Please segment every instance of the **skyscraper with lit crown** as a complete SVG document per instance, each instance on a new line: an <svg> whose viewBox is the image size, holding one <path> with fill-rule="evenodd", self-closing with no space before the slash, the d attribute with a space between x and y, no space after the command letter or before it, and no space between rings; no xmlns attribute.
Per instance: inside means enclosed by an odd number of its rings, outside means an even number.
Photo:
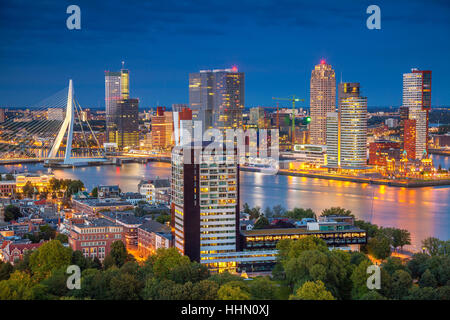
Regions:
<svg viewBox="0 0 450 320"><path fill-rule="evenodd" d="M326 145L326 121L327 113L335 111L336 105L336 85L335 72L330 65L325 62L325 60L321 60L320 64L316 65L311 75L310 86L310 113L311 117L310 130L310 136L311 144L322 145Z"/></svg>

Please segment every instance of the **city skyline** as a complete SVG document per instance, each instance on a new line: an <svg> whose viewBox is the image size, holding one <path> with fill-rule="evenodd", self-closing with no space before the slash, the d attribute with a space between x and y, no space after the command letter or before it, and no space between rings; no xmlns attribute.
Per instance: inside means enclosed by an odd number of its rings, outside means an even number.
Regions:
<svg viewBox="0 0 450 320"><path fill-rule="evenodd" d="M139 98L142 108L188 102L188 74L203 69L237 67L246 74L246 106L273 105L271 97L295 94L305 99L304 107L309 105L309 72L323 58L335 68L337 81L350 82L361 82L370 106L401 106L402 73L415 67L424 70L433 70L433 106L450 104L450 95L447 91L446 75L450 70L450 65L442 57L442 52L447 52L449 43L440 40L449 36L448 20L444 18L449 9L445 3L435 1L428 5L415 2L380 3L382 24L381 30L368 30L365 24L367 3L363 1L354 7L348 4L323 6L295 2L287 3L282 11L273 4L247 3L228 12L217 3L205 3L202 7L179 4L151 4L133 5L123 10L131 17L132 11L142 20L132 24L126 14L124 24L128 24L125 31L108 23L109 15L114 18L118 13L83 1L79 3L82 14L82 30L70 31L65 26L65 4L47 5L29 4L30 12L25 15L14 5L9 5L2 11L2 27L0 33L9 44L0 50L0 65L4 71L0 81L0 107L21 107L32 104L60 89L62 84L72 77L77 85L77 91L82 103L88 107L104 107L102 74L104 70L117 70L125 60L125 68L132 70L134 96ZM351 51L342 48L341 41L350 35L359 41L361 50ZM428 39L427 46L417 47L416 37ZM168 22L185 13L185 18L169 27ZM200 12L209 19L204 23L197 19ZM310 20L311 15L325 17L319 22ZM222 15L226 17L222 24L213 19ZM150 23L146 16L160 18ZM235 24L236 20L245 22L245 27ZM129 39L123 39L124 33L133 34ZM433 21L422 19L428 16L433 16ZM115 7L124 7L123 3L115 3ZM38 82L31 74L39 74ZM234 45L226 47L231 39ZM117 40L110 40L113 33ZM94 42L96 50L91 50Z"/></svg>

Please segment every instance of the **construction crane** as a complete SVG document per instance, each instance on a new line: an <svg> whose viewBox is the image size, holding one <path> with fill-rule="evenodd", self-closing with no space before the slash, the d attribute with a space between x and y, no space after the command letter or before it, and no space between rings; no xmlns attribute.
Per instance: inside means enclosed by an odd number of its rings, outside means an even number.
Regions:
<svg viewBox="0 0 450 320"><path fill-rule="evenodd" d="M292 126L291 131L292 145L292 149L295 143L295 102L305 101L304 100L304 99L297 98L295 95L291 95L293 96L289 98L282 98L272 97L273 100L282 101L291 101L292 103ZM277 104L277 124L279 127L278 112L278 101Z"/></svg>

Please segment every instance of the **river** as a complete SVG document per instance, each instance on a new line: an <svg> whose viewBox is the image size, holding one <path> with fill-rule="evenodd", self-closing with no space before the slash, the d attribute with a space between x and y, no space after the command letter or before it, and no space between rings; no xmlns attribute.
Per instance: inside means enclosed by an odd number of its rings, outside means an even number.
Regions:
<svg viewBox="0 0 450 320"><path fill-rule="evenodd" d="M288 209L296 207L311 208L317 213L332 206L339 206L352 210L356 217L382 226L402 228L411 231L412 245L410 249L417 250L421 249L421 240L427 237L432 236L445 240L450 240L450 187L405 188L364 184L350 182L327 180L312 178L275 175L266 175L261 173L241 172L241 206L245 201L251 206L258 206L262 208L279 204ZM146 164L130 163L124 164L120 167L111 165L70 169L53 169L55 177L60 178L81 179L89 190L99 184L118 184L123 192L136 192L139 181L144 178L157 177L170 177L170 164L151 162ZM1 172L11 171L48 172L41 164L0 167ZM434 156L436 167L440 164L444 168L450 168L450 162L448 157Z"/></svg>

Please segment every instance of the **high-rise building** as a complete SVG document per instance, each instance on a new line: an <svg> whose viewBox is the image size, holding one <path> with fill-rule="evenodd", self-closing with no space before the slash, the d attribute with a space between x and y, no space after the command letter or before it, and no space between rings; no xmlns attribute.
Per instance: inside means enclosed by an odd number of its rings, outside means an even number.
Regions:
<svg viewBox="0 0 450 320"><path fill-rule="evenodd" d="M172 112L165 111L165 107L158 106L157 108L156 115L151 117L151 124L152 148L158 150L164 150L169 148L173 146L173 123Z"/></svg>
<svg viewBox="0 0 450 320"><path fill-rule="evenodd" d="M255 107L250 109L249 122L250 124L258 126L260 128L264 128L265 124L265 112L264 108L260 107Z"/></svg>
<svg viewBox="0 0 450 320"><path fill-rule="evenodd" d="M415 120L415 154L408 154L407 147L403 148L407 151L407 157L410 159L420 159L429 152L427 144L428 140L428 113L431 108L431 71L424 71L413 68L410 73L403 74L403 107L408 107L408 119ZM411 130L412 121L408 125L409 130Z"/></svg>
<svg viewBox="0 0 450 320"><path fill-rule="evenodd" d="M139 146L139 130L138 113L139 99L121 99L116 102L115 111L115 120L110 124L109 141L111 143L116 143L119 149L130 148Z"/></svg>
<svg viewBox="0 0 450 320"><path fill-rule="evenodd" d="M193 140L193 120L192 110L186 107L182 107L179 111L173 111L174 143L176 146L183 145Z"/></svg>
<svg viewBox="0 0 450 320"><path fill-rule="evenodd" d="M239 166L237 162L237 149L226 149L224 144L217 145L214 151L206 156L204 151L211 148L211 142L200 142L199 147L194 144L176 147L172 151L172 172L171 183L172 195L171 199L172 225L174 236L174 244L180 253L209 267L222 268L229 262L221 260L221 266L213 266L212 264L218 254L225 255L230 254L234 255L239 246ZM229 263L236 267L236 258ZM219 152L218 148L223 151Z"/></svg>
<svg viewBox="0 0 450 320"><path fill-rule="evenodd" d="M197 73L190 73L189 78L189 104L197 118L195 120L202 121L203 131L212 128L222 129L235 128L240 128L242 125L242 111L244 107L244 72L238 72L236 66L230 69L202 70Z"/></svg>
<svg viewBox="0 0 450 320"><path fill-rule="evenodd" d="M341 83L339 86L339 108L338 112L331 112L327 114L327 125L326 130L328 165L333 167L348 168L362 168L366 165L367 161L367 98L360 96L360 89L359 83Z"/></svg>
<svg viewBox="0 0 450 320"><path fill-rule="evenodd" d="M336 168L340 166L340 139L339 116L337 112L327 112L326 125L327 155L327 163L330 167L334 167Z"/></svg>
<svg viewBox="0 0 450 320"><path fill-rule="evenodd" d="M129 70L122 68L120 72L115 72L105 71L105 96L106 118L106 137L108 143L116 143L119 149L130 148L139 145L139 138L138 121L139 117L138 110L138 99L130 99L129 76Z"/></svg>
<svg viewBox="0 0 450 320"><path fill-rule="evenodd" d="M327 126L326 123L327 113L336 111L336 85L335 72L329 64L327 64L323 59L312 71L310 83L310 114L311 118L310 129L310 139L312 144L321 145L326 145L326 130Z"/></svg>

